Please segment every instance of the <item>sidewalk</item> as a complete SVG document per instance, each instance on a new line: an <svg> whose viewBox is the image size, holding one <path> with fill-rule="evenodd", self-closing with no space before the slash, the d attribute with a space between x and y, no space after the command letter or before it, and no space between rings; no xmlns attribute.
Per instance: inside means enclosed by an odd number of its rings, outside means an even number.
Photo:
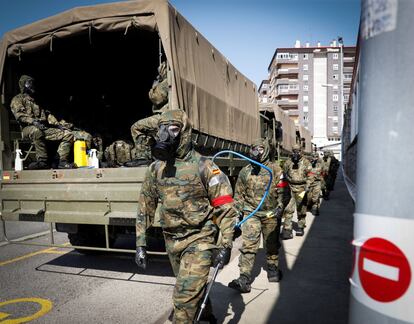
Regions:
<svg viewBox="0 0 414 324"><path fill-rule="evenodd" d="M353 233L353 213L354 207L345 185L342 174L338 174L334 190L331 194L331 199L322 203L320 216L315 217L308 212L307 219L307 228L303 237L295 237L291 240L283 241L280 251L280 267L283 272L283 280L279 283L268 283L265 269L265 254L263 249L259 250L253 274L254 280L251 293L241 295L227 287L228 283L239 275L238 266L239 247L241 243L239 238L235 243L230 264L220 273L211 293L214 313L220 323L240 323L244 324L279 323L348 323L349 290L348 277L351 270L352 256L351 242Z"/></svg>

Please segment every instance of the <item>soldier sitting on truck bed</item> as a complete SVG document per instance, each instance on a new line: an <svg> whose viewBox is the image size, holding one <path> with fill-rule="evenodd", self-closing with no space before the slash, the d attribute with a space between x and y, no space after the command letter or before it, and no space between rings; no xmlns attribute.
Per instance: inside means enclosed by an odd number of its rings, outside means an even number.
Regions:
<svg viewBox="0 0 414 324"><path fill-rule="evenodd" d="M149 165L152 161L151 147L154 143L154 139L158 130L158 125L160 114L168 109L168 91L169 89L167 75L167 66L166 62L162 62L158 68L158 76L149 92L149 98L153 104L152 109L154 115L137 121L131 126L131 135L135 144L136 154L135 159L125 164L128 167L134 167L142 165Z"/></svg>
<svg viewBox="0 0 414 324"><path fill-rule="evenodd" d="M34 81L32 77L26 75L22 75L19 81L20 93L13 98L11 102L11 109L17 121L22 128L23 138L29 138L33 143L35 148L37 161L30 164L28 169L46 169L49 167L47 150L45 141L59 141L60 143L57 152L59 156L59 161L58 168L71 168L72 164L68 162L68 159L74 138L72 132L59 125L50 125L48 121L48 113L36 104L33 96L35 92Z"/></svg>

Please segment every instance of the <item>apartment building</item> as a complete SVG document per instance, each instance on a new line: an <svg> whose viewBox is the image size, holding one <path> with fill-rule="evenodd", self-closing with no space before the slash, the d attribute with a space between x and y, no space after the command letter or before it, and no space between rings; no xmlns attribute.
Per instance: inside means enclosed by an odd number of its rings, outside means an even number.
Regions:
<svg viewBox="0 0 414 324"><path fill-rule="evenodd" d="M268 103L269 85L269 80L263 80L260 85L258 91L259 103Z"/></svg>
<svg viewBox="0 0 414 324"><path fill-rule="evenodd" d="M267 87L267 99L268 103L274 103L287 112L297 125L302 125L310 131L312 136L312 142L318 147L332 146L340 141L343 122L344 103L348 102L350 87L355 56L355 47L343 46L336 41L331 42L330 46L322 46L319 42L315 47L307 43L303 47L297 40L295 46L290 48L277 48L268 68L269 76L269 83Z"/></svg>

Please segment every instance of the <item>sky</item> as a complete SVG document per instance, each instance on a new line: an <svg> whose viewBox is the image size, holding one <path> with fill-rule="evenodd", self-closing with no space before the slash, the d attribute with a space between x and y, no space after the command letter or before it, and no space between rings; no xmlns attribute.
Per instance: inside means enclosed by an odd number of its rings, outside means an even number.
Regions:
<svg viewBox="0 0 414 324"><path fill-rule="evenodd" d="M360 13L360 0L171 0L170 3L242 73L258 85L267 78L269 65L276 48L281 47L293 47L296 40L300 40L303 44L308 41L314 46L319 40L322 45L327 45L338 36L342 36L346 46L356 45ZM77 6L91 5L115 1L111 0L0 0L0 38L7 31Z"/></svg>

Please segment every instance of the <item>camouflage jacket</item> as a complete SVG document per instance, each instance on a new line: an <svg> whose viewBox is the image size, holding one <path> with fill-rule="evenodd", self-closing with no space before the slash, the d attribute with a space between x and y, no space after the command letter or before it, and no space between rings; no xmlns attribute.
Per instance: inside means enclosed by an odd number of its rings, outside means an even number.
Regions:
<svg viewBox="0 0 414 324"><path fill-rule="evenodd" d="M18 123L23 127L30 125L32 125L34 120L39 120L47 123L47 116L46 112L37 105L32 97L27 94L20 93L13 98L11 102L11 109Z"/></svg>
<svg viewBox="0 0 414 324"><path fill-rule="evenodd" d="M324 177L328 175L329 173L329 172L331 165L331 157L327 157L327 159L322 159L323 167L323 175Z"/></svg>
<svg viewBox="0 0 414 324"><path fill-rule="evenodd" d="M236 213L233 207L232 188L226 175L210 160L203 158L192 149L188 154L182 159L175 159L174 165L167 165L166 162L158 161L153 162L148 169L140 192L138 213L136 222L137 246L146 246L145 232L147 228L153 224L156 209L159 202L160 222L166 242L167 252L179 252L196 242L196 248L200 250L215 248L216 224L220 229L222 236L221 246L231 247Z"/></svg>
<svg viewBox="0 0 414 324"><path fill-rule="evenodd" d="M308 173L310 184L311 186L317 182L319 182L322 180L323 174L324 170L323 172L324 167L322 159L318 159L314 167L312 164L312 162L311 161L312 170Z"/></svg>
<svg viewBox="0 0 414 324"><path fill-rule="evenodd" d="M163 79L165 80L160 81L156 81L150 90L148 95L150 99L153 104L153 112L160 112L160 111L168 102L168 95L169 87L167 78Z"/></svg>
<svg viewBox="0 0 414 324"><path fill-rule="evenodd" d="M308 159L301 157L301 158L296 166L289 158L284 164L284 172L287 180L290 186L295 185L303 185L305 184L310 185L309 172L312 172L312 167Z"/></svg>
<svg viewBox="0 0 414 324"><path fill-rule="evenodd" d="M261 168L259 173L254 172L253 165L249 164L242 169L238 177L235 189L235 205L238 211L242 212L245 211L250 213L258 206L266 190L270 178L269 174L265 169ZM283 199L284 191L289 189L286 182L283 179L283 174L282 170L278 164L269 161L264 163L264 164L272 170L273 178L269 193L261 208L257 213L258 216L274 216L273 212L278 207L283 208Z"/></svg>

